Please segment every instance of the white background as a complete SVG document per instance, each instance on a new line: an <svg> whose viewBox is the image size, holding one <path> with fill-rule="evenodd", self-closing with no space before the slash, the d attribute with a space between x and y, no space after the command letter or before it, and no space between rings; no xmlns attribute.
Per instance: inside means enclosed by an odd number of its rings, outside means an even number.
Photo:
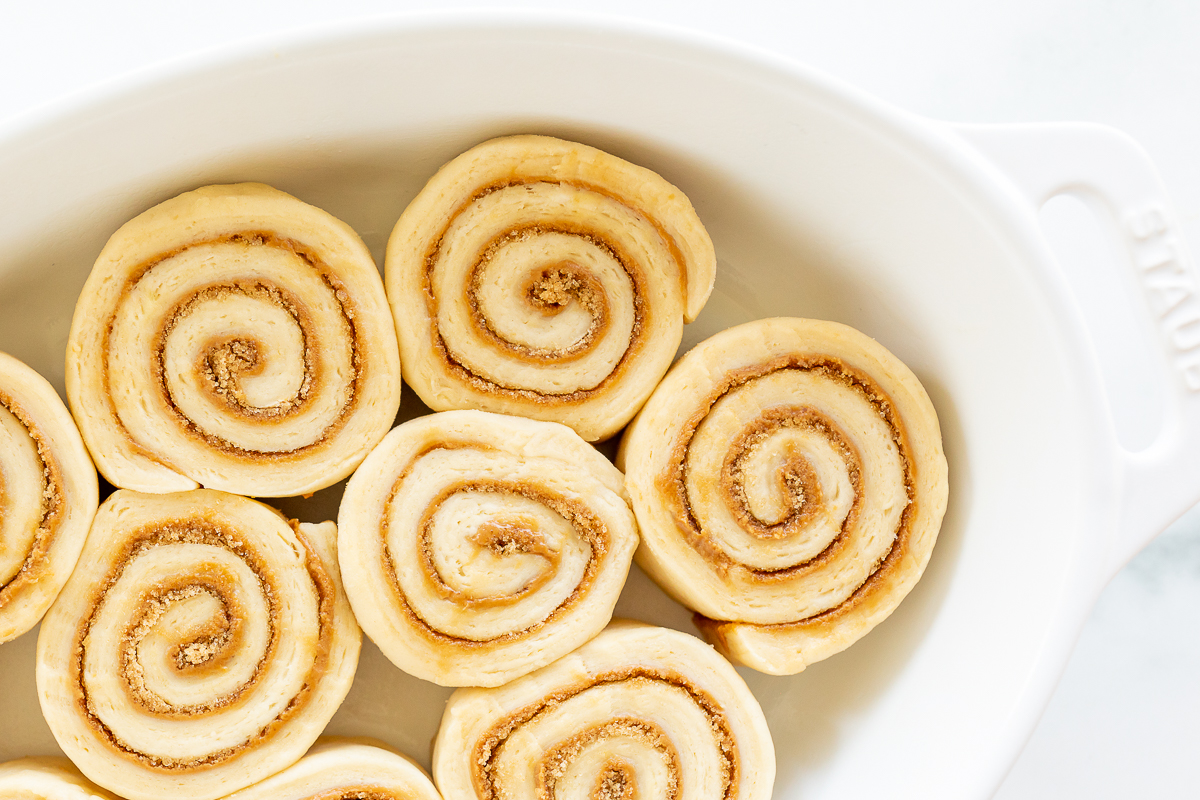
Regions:
<svg viewBox="0 0 1200 800"><path fill-rule="evenodd" d="M1140 141L1161 169L1192 253L1200 252L1200 2L1193 0L841 0L837 2L616 0L604 2L526 2L525 8L572 9L634 17L726 36L805 62L909 110L940 119L974 122L1088 120L1120 127ZM1193 511L1152 544L1114 579L1096 607L1043 719L999 793L1001 800L1052 798L1200 797L1194 764L1200 749L1200 511ZM0 126L45 103L69 102L69 95L172 58L232 43L351 18L441 8L502 8L504 3L350 0L334 3L311 0L206 0L202 2L63 0L0 0ZM1066 258L1081 262L1110 257L1088 222L1065 210L1045 217ZM1130 431L1152 434L1153 418L1140 404L1141 393L1126 386L1117 400Z"/></svg>

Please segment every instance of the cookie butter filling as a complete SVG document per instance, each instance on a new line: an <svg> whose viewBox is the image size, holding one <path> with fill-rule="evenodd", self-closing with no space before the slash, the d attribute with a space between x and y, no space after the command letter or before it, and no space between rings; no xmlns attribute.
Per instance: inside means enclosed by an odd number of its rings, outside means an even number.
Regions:
<svg viewBox="0 0 1200 800"><path fill-rule="evenodd" d="M289 717L299 712L322 671L330 644L333 585L313 553L301 553L310 581L305 585L275 577L273 554L257 552L237 530L201 517L155 523L131 534L110 571L93 592L91 610L76 630L73 668L89 725L120 754L161 770L186 770L221 763L268 737ZM194 729L187 723L201 720L209 724Z"/></svg>

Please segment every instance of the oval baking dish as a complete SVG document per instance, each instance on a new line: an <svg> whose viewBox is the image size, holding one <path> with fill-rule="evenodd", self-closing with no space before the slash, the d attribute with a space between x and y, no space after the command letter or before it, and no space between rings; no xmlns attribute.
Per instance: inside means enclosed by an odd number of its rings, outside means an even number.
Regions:
<svg viewBox="0 0 1200 800"><path fill-rule="evenodd" d="M260 180L327 210L360 232L377 259L400 212L438 166L481 140L532 131L588 143L658 172L686 193L711 234L719 260L715 292L700 318L684 330L684 349L731 325L776 314L834 320L864 330L907 363L928 390L939 415L950 471L951 501L926 577L889 620L851 649L786 679L742 671L766 711L778 754L777 798L891 797L968 798L992 793L1034 725L1100 588L1120 565L1200 496L1200 303L1190 288L1164 294L1159 276L1178 275L1197 284L1159 180L1138 147L1122 135L1096 126L960 127L915 117L793 63L724 42L626 23L544 15L402 17L280 39L175 63L18 120L0 131L0 343L63 389L63 348L76 296L105 239L126 220L167 197L206 184ZM1105 209L1126 252L1129 311L1151 330L1144 358L1159 371L1167 406L1164 429L1148 448L1132 454L1119 445L1085 317L1038 229L1037 208L1063 191L1083 192ZM366 643L355 685L328 732L378 737L424 761L448 691L403 676ZM11 689L0 701L0 761L58 751L37 710L32 673L33 633L0 648L0 676ZM689 617L636 571L616 612L691 631ZM338 497L325 491L301 512L327 519ZM420 411L409 395L401 416Z"/></svg>

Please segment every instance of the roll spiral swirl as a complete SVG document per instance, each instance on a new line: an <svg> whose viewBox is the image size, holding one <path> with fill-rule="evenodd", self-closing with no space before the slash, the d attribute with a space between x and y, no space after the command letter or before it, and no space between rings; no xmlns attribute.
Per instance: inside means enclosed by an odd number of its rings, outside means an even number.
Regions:
<svg viewBox="0 0 1200 800"><path fill-rule="evenodd" d="M72 418L52 386L32 369L8 354L0 353L0 643L10 641L33 627L47 611L74 568L98 504L97 475Z"/></svg>
<svg viewBox="0 0 1200 800"><path fill-rule="evenodd" d="M38 642L36 675L43 714L62 749L93 781L132 800L155 800L164 796L210 800L264 778L295 762L319 735L349 691L362 641L336 571L334 524L292 526L277 512L252 500L211 490L149 496L121 489L101 505L79 565L43 624Z"/></svg>
<svg viewBox="0 0 1200 800"><path fill-rule="evenodd" d="M637 561L663 588L695 612L703 633L732 659L772 674L791 674L848 646L889 615L918 580L930 556L947 503L947 470L935 411L923 388L909 369L873 339L838 323L784 318L762 320L726 330L697 346L675 365L625 435L618 462L627 466L627 483L643 535Z"/></svg>
<svg viewBox="0 0 1200 800"><path fill-rule="evenodd" d="M395 428L367 459L348 484L339 513L339 556L353 608L364 630L396 665L413 675L443 685L494 686L543 666L592 637L608 623L637 545L637 530L618 469L564 425L474 411L451 411L415 419Z"/></svg>
<svg viewBox="0 0 1200 800"><path fill-rule="evenodd" d="M636 623L614 622L608 629L576 651L541 670L497 689L460 689L449 700L433 750L434 777L446 800L530 800L549 797L559 800L609 800L641 797L680 800L764 800L771 795L775 770L773 745L760 706L731 665L697 639L678 632Z"/></svg>
<svg viewBox="0 0 1200 800"><path fill-rule="evenodd" d="M669 365L681 339L683 322L696 318L710 294L715 276L715 258L709 237L684 194L656 174L590 147L543 136L515 136L484 142L445 165L404 211L389 240L385 271L388 293L395 315L406 379L426 404L437 410L473 408L565 423L591 442L611 436L635 414Z"/></svg>
<svg viewBox="0 0 1200 800"><path fill-rule="evenodd" d="M400 378L397 346L379 273L365 245L347 225L293 197L258 183L205 187L168 200L130 221L114 234L98 258L77 305L68 345L67 392L82 433L102 472L115 486L150 492L183 491L199 485L256 496L283 496L307 493L332 484L348 475L391 425L399 405Z"/></svg>
<svg viewBox="0 0 1200 800"><path fill-rule="evenodd" d="M442 800L432 781L416 763L401 754L369 742L330 738L319 742L297 763L257 784L228 796L225 800Z"/></svg>

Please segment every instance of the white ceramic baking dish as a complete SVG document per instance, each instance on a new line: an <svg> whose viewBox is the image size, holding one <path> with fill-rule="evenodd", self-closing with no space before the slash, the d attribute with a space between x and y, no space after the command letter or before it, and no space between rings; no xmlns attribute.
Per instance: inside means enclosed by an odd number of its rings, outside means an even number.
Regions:
<svg viewBox="0 0 1200 800"><path fill-rule="evenodd" d="M134 214L180 191L213 182L263 180L330 211L358 229L378 256L400 211L439 164L481 139L526 130L583 140L658 171L689 194L715 240L720 268L713 300L685 335L685 347L731 324L770 314L838 319L873 335L913 367L938 407L951 471L951 501L939 543L924 579L892 618L848 651L788 679L743 672L766 710L780 759L776 798L970 798L990 795L1034 726L1100 588L1120 565L1200 496L1200 311L1195 278L1159 180L1139 148L1119 133L1092 126L960 127L914 117L795 64L724 42L623 23L541 15L401 18L283 39L178 63L11 123L0 135L0 347L37 367L62 390L64 346L74 299L106 236ZM1084 322L1101 311L1088 292L1072 291L1039 232L1037 208L1062 191L1089 197L1113 233L1120 270L1103 276L1139 337L1118 354ZM368 645L353 691L329 731L380 737L425 761L447 691L405 677ZM34 632L0 649L0 760L58 750L37 709L33 673ZM1148 365L1161 401L1162 428L1149 446L1132 453L1119 445L1099 364L1114 355ZM690 630L688 616L635 572L617 612ZM307 519L334 513L337 491L286 506ZM410 392L402 415L420 412Z"/></svg>

